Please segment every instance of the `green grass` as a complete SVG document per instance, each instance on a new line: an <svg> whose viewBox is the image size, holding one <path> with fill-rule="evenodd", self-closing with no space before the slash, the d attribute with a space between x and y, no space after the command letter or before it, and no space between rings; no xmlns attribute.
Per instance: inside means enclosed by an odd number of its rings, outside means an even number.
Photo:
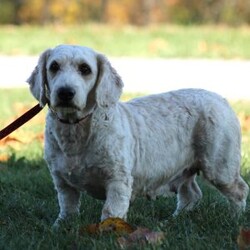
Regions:
<svg viewBox="0 0 250 250"><path fill-rule="evenodd" d="M6 250L39 249L102 249L118 249L115 235L90 236L78 234L77 227L98 222L101 213L102 203L86 195L82 196L81 216L70 231L64 231L56 234L51 231L51 226L57 216L58 208L55 191L46 165L42 158L42 145L38 142L35 141L18 149L1 147L0 155L8 152L10 157L8 162L0 162L0 249ZM235 220L231 215L225 199L215 190L199 179L199 183L203 192L203 198L199 206L192 212L182 214L176 218L171 217L176 205L176 198L161 198L153 202L142 198L137 199L131 206L128 216L128 222L136 226L142 226L167 233L162 245L142 247L137 246L133 249L236 249L236 239L241 225L250 227L250 207L248 202L246 213L239 220ZM23 103L27 109L36 103L32 98L27 90L0 90L1 109L0 120L0 126L2 127L19 113L19 104ZM250 137L249 132L244 132L243 139L243 160L242 173L247 182L250 183ZM28 124L19 130L31 132L31 130L41 133L44 125L36 122L32 126ZM237 112L249 112L249 102L237 102L232 104ZM133 96L124 94L124 98L130 98ZM43 112L37 116L44 117Z"/></svg>
<svg viewBox="0 0 250 250"><path fill-rule="evenodd" d="M114 26L91 24L86 24L81 26L44 26L40 27L36 26L0 26L0 54L17 55L21 54L34 55L40 54L44 50L49 47L53 47L61 43L72 44L78 44L88 46L100 51L110 56L129 56L152 57L171 58L175 57L182 58L203 58L250 59L250 53L249 45L250 39L250 27L239 27L235 28L223 26L185 26L161 25L145 27L123 26Z"/></svg>

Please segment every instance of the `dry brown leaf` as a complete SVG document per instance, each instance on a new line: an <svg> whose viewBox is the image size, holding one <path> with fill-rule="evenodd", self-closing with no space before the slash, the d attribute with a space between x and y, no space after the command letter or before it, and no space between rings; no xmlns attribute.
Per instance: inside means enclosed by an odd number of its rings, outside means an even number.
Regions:
<svg viewBox="0 0 250 250"><path fill-rule="evenodd" d="M44 133L40 133L36 135L35 138L37 140L42 143L43 141L44 143Z"/></svg>
<svg viewBox="0 0 250 250"><path fill-rule="evenodd" d="M31 131L30 132L28 131L17 130L12 133L12 134L5 138L1 140L0 141L0 145L1 147L5 147L10 146L16 150L17 150L21 149L23 145L28 144L29 144L35 140L41 142L42 144L44 140L44 136L42 132L37 134Z"/></svg>
<svg viewBox="0 0 250 250"><path fill-rule="evenodd" d="M156 232L152 231L147 228L138 228L138 229L128 235L123 236L118 238L117 240L121 248L125 248L133 246L137 244L143 245L148 244L152 244L154 245L162 243L162 241L165 237L165 234L162 232Z"/></svg>
<svg viewBox="0 0 250 250"><path fill-rule="evenodd" d="M240 228L240 232L238 237L237 240L238 245L240 250L243 250L250 249L250 229L248 228L249 229L244 228Z"/></svg>
<svg viewBox="0 0 250 250"><path fill-rule="evenodd" d="M12 143L22 143L19 139L9 136L1 140L0 141L0 145L4 145Z"/></svg>
<svg viewBox="0 0 250 250"><path fill-rule="evenodd" d="M240 112L238 115L238 117L240 121L241 126L243 131L248 132L246 131L250 131L250 115L245 114L244 112Z"/></svg>
<svg viewBox="0 0 250 250"><path fill-rule="evenodd" d="M137 245L154 244L152 245L160 244L165 237L165 235L163 232L159 232L151 231L151 230L147 228L143 228L139 227L136 229L129 224L123 220L119 218L109 218L100 223L95 224L91 224L86 227L81 228L80 230L80 234L87 233L92 235L96 234L109 233L114 233L120 236L117 240L117 241L121 248L125 248Z"/></svg>
<svg viewBox="0 0 250 250"><path fill-rule="evenodd" d="M1 154L0 157L0 162L7 162L9 158L9 155L7 154Z"/></svg>
<svg viewBox="0 0 250 250"><path fill-rule="evenodd" d="M95 224L90 224L85 227L81 228L80 229L80 234L82 234L86 232L89 234L98 234L99 232L99 224L97 223L93 223Z"/></svg>
<svg viewBox="0 0 250 250"><path fill-rule="evenodd" d="M7 147L10 146L14 148L15 149L20 149L22 144L24 143L21 141L22 140L13 135L12 135L10 136L9 136L1 140L0 139L0 144L1 148ZM3 155L3 159L5 158Z"/></svg>

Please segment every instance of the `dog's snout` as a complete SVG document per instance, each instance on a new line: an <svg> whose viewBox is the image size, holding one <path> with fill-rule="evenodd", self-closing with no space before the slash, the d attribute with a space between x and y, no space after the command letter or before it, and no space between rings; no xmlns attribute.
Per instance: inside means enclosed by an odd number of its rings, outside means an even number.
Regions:
<svg viewBox="0 0 250 250"><path fill-rule="evenodd" d="M68 87L62 87L58 89L58 96L61 101L70 101L74 98L75 94L75 92L72 88Z"/></svg>

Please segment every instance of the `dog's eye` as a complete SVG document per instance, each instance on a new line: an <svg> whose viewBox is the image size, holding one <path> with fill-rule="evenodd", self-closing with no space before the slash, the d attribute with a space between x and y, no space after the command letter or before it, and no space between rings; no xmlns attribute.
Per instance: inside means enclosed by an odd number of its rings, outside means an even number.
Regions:
<svg viewBox="0 0 250 250"><path fill-rule="evenodd" d="M92 71L91 70L90 66L88 64L84 63L83 63L79 65L78 69L81 74L86 76L87 75L91 74Z"/></svg>
<svg viewBox="0 0 250 250"><path fill-rule="evenodd" d="M55 61L53 61L50 66L49 68L51 72L52 71L54 73L55 73L60 70L60 65Z"/></svg>

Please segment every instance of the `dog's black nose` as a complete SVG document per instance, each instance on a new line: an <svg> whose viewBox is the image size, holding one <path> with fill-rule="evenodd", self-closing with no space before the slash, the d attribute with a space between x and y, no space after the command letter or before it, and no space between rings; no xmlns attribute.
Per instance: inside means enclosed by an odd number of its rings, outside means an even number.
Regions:
<svg viewBox="0 0 250 250"><path fill-rule="evenodd" d="M68 87L62 87L58 89L58 96L61 101L71 101L75 95L75 91L72 88Z"/></svg>

